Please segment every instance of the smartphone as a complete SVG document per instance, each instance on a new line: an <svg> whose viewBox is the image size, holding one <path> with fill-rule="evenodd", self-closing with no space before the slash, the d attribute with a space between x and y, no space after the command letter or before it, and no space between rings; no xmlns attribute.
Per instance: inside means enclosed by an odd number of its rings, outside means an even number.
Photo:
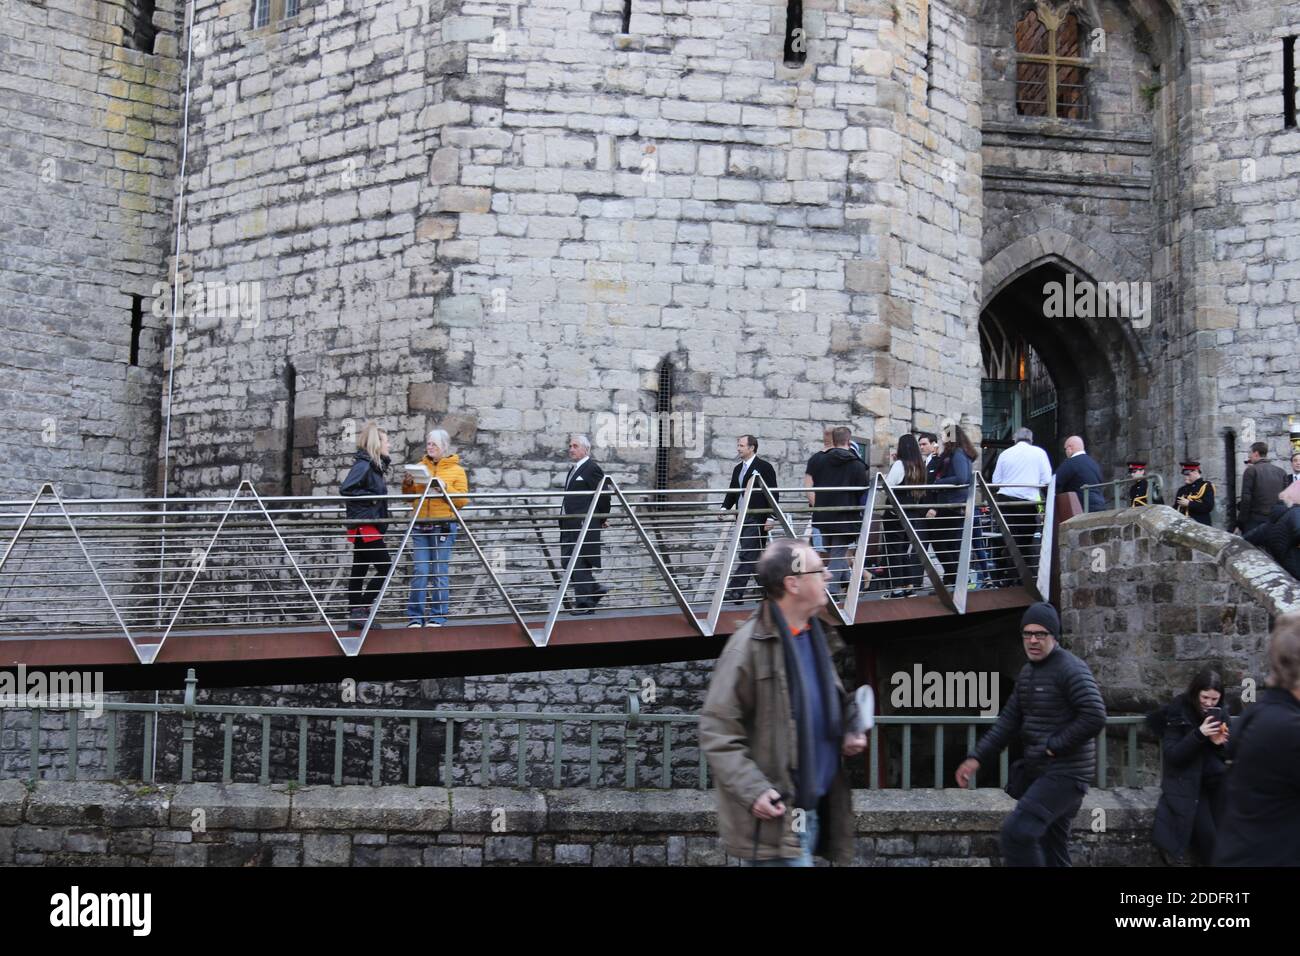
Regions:
<svg viewBox="0 0 1300 956"><path fill-rule="evenodd" d="M1220 706L1211 708L1206 711L1206 716L1211 717L1221 723L1228 723L1229 716L1226 708Z"/></svg>

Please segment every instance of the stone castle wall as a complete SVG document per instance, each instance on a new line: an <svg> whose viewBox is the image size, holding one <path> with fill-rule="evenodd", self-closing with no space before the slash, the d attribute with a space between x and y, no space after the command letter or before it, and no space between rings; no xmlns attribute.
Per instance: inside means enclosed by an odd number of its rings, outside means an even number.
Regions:
<svg viewBox="0 0 1300 956"><path fill-rule="evenodd" d="M166 260L174 240L172 205L178 159L181 80L177 51L178 2L159 0L154 18L158 33L149 51L132 46L137 12L124 0L89 4L68 0L13 0L5 4L5 27L0 43L0 213L0 358L6 426L0 433L0 497L30 497L49 479L67 496L136 496L152 491L159 430L165 318L152 314L154 283L166 279ZM133 311L139 311L138 332L133 334Z"/></svg>
<svg viewBox="0 0 1300 956"><path fill-rule="evenodd" d="M1180 239L1181 280L1188 296L1181 346L1167 368L1174 400L1174 451L1201 457L1226 500L1226 476L1234 477L1238 494L1245 455L1251 441L1266 440L1273 456L1289 457L1287 418L1300 413L1300 382L1296 376L1296 326L1300 313L1300 223L1295 214L1295 201L1300 194L1300 131L1284 122L1283 38L1296 35L1297 4L1278 0L1271 3L1220 3L1207 6L1203 20L1195 24L1189 55L1194 81L1177 102L1181 132L1189 144L1182 157L1184 202L1171 232ZM1230 431L1235 435L1235 455L1228 459L1223 438ZM1216 506L1215 525L1226 528L1225 507Z"/></svg>
<svg viewBox="0 0 1300 956"><path fill-rule="evenodd" d="M261 284L263 313L257 323L218 319L188 324L180 334L175 442L180 488L226 488L245 476L267 489L312 493L335 488L360 421L376 416L394 432L396 458L415 453L429 424L446 423L465 454L475 488L546 487L556 480L567 430L598 434L605 415L654 410L662 359L675 366L673 408L702 429L674 453L675 482L715 480L728 470L735 434L755 430L784 481L797 482L825 422L847 422L882 454L916 412L924 420L979 415L969 289L979 231L978 178L963 171L976 147L978 78L964 18L937 4L933 105L925 108L924 32L899 3L861 2L840 11L808 9L809 59L796 69L781 63L785 8L769 4L635 5L627 35L615 2L591 12L568 0L544 6L386 0L346 10L311 4L278 28L252 32L238 10L200 2L197 18L212 40L196 67L191 129L191 211L184 242L196 279ZM606 442L595 453L620 481L651 485L654 451Z"/></svg>
<svg viewBox="0 0 1300 956"><path fill-rule="evenodd" d="M1061 613L1068 647L1091 665L1110 709L1141 713L1155 709L1184 691L1193 674L1206 665L1220 670L1231 701L1239 701L1247 687L1262 688L1268 672L1267 643L1276 616L1300 609L1300 586L1264 552L1225 532L1198 524L1163 505L1073 518L1061 526Z"/></svg>
<svg viewBox="0 0 1300 956"><path fill-rule="evenodd" d="M291 866L711 866L736 865L717 839L716 795L710 791L636 792L565 790L522 792L496 788L291 788L248 785L141 788L95 783L41 784L30 792L16 781L0 781L0 865ZM854 866L989 866L999 864L998 832L1013 803L1003 792L988 788L975 791L853 791ZM1071 853L1076 865L1111 866L1156 865L1157 859L1149 837L1158 791L1149 788L1089 792L1073 825Z"/></svg>

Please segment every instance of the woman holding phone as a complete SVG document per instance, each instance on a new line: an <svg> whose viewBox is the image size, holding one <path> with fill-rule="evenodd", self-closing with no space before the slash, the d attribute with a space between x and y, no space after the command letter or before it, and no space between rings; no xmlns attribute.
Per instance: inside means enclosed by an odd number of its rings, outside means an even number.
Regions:
<svg viewBox="0 0 1300 956"><path fill-rule="evenodd" d="M448 566L459 527L449 506L435 485L428 493L417 517L411 539L415 568L411 583L407 609L408 627L440 627L446 623L449 599L449 583ZM425 456L420 463L424 473L407 471L403 481L403 494L421 494L429 481L424 475L441 480L457 509L463 508L468 499L460 496L468 491L467 476L458 456L453 453L448 431L433 428L427 435Z"/></svg>
<svg viewBox="0 0 1300 956"><path fill-rule="evenodd" d="M1224 746L1230 734L1222 677L1215 671L1206 667L1193 677L1186 692L1162 709L1148 716L1147 725L1160 737L1163 760L1162 793L1155 815L1154 840L1166 862L1182 861L1190 848L1200 864L1208 865L1212 857L1222 806L1223 785L1227 770L1224 760Z"/></svg>

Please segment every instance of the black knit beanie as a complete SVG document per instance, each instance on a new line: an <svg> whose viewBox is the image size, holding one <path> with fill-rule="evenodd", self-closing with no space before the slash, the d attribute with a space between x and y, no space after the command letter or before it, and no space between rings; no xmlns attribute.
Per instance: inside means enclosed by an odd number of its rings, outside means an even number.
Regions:
<svg viewBox="0 0 1300 956"><path fill-rule="evenodd" d="M1036 624L1048 630L1058 642L1061 637L1061 627L1059 615L1051 603L1039 602L1028 607L1022 618L1021 629L1030 624Z"/></svg>

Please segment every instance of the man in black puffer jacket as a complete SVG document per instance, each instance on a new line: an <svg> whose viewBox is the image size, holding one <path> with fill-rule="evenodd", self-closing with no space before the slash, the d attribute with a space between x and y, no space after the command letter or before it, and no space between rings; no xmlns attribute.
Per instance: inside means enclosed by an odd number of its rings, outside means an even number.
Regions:
<svg viewBox="0 0 1300 956"><path fill-rule="evenodd" d="M997 722L955 772L958 785L964 787L981 764L990 763L1018 732L1023 745L1023 758L1012 768L1007 792L1019 801L1001 829L1001 849L1006 866L1069 866L1068 840L1070 825L1096 772L1096 737L1105 727L1106 711L1096 682L1087 664L1057 644L1061 631L1059 615L1050 603L1036 603L1022 616L1021 629L1027 661Z"/></svg>

